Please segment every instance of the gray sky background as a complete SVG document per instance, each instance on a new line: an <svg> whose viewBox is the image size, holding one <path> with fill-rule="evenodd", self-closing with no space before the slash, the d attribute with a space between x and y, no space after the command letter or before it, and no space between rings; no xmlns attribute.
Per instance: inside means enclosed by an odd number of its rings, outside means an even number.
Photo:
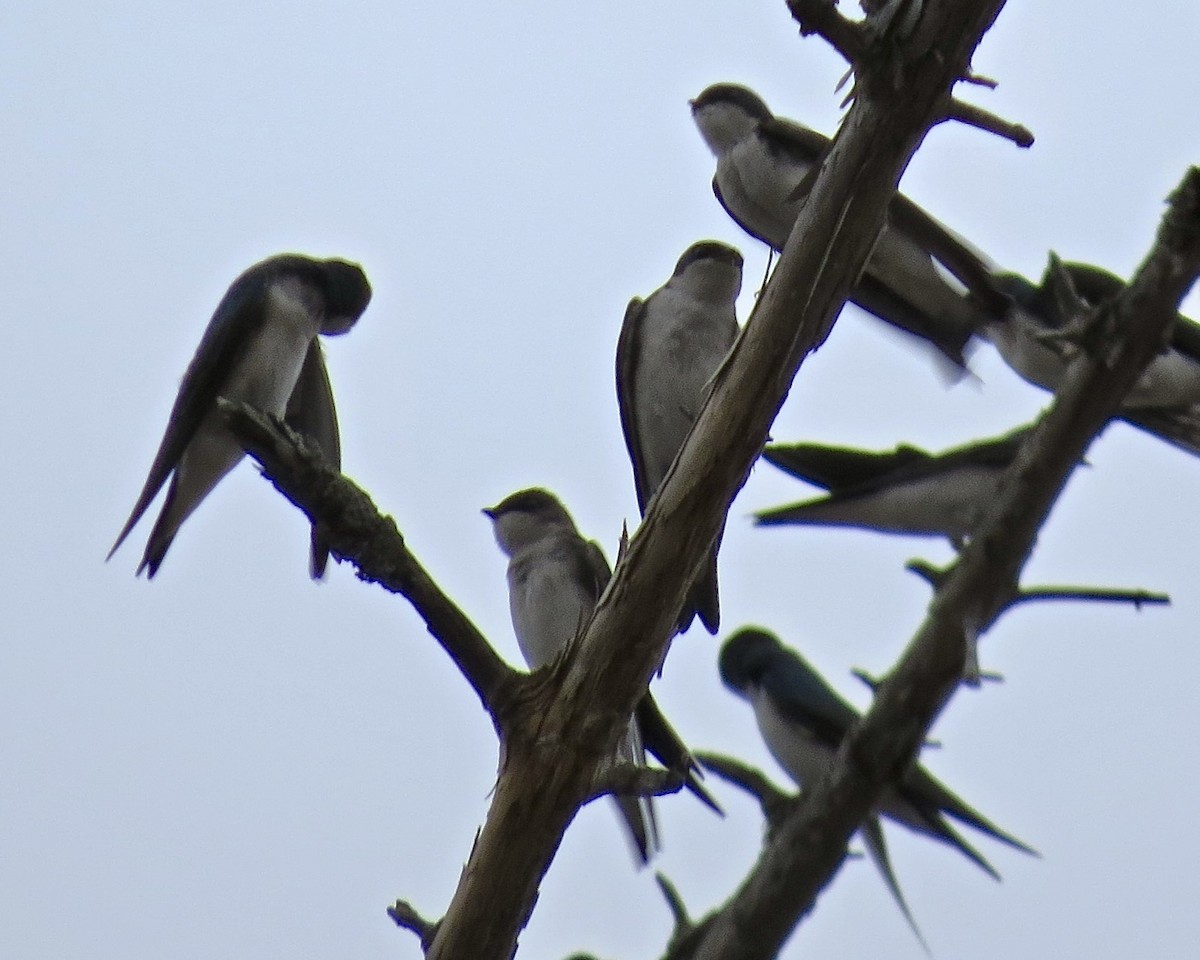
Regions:
<svg viewBox="0 0 1200 960"><path fill-rule="evenodd" d="M662 284L683 248L704 236L733 242L746 253L745 318L767 256L726 217L709 190L713 163L692 124L686 100L719 79L752 85L777 112L833 132L843 65L818 39L800 40L782 2L413 4L147 3L15 4L0 29L0 87L5 93L0 209L8 358L3 440L0 685L0 956L15 958L419 958L418 945L383 914L397 896L440 916L488 803L497 755L489 719L408 606L336 568L323 586L307 581L303 519L246 465L235 471L183 528L155 583L133 578L150 520L108 565L102 561L143 480L183 371L221 294L245 266L284 249L361 260L376 294L357 329L326 346L341 415L346 470L395 518L417 555L511 661L519 659L508 618L503 561L480 508L527 484L552 487L609 554L636 505L613 393L612 357L626 301ZM1038 861L977 838L1006 881L998 886L953 851L890 829L895 868L936 957L995 960L1026 956L1194 956L1200 917L1195 907L1198 624L1199 462L1121 425L1097 443L1044 530L1026 582L1145 587L1172 593L1169 610L1044 606L1015 611L984 642L984 662L1008 680L954 698L925 763L968 801L1044 853ZM967 96L1036 132L1032 151L960 127L935 129L903 180L906 193L1008 267L1036 278L1050 249L1128 274L1148 249L1167 194L1197 153L1200 16L1193 2L1041 4L1011 2L974 61L1002 86ZM928 590L901 567L906 558L949 559L947 545L852 532L751 529L748 513L806 493L764 464L734 503L722 558L723 624L764 623L800 649L856 704L868 698L848 669L886 670L920 621ZM947 388L927 355L848 307L827 345L803 367L773 436L887 448L902 440L935 449L1002 432L1030 420L1047 400L982 349L972 364L980 380ZM636 873L609 804L595 804L572 825L545 885L520 955L555 960L577 949L622 959L657 956L671 926L649 870ZM666 849L658 861L697 915L724 899L755 859L762 824L752 801L714 781L729 817L720 821L686 796L661 803ZM698 629L676 641L655 694L691 746L737 753L784 781L759 742L749 709L718 685L715 640ZM869 864L850 862L784 953L789 957L923 956Z"/></svg>

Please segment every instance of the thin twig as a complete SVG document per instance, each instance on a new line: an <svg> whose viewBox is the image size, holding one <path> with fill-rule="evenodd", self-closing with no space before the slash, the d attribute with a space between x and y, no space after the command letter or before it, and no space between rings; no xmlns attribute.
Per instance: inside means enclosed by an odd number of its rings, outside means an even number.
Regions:
<svg viewBox="0 0 1200 960"><path fill-rule="evenodd" d="M1098 588L1079 586L1044 586L1029 588L1020 587L1002 606L1005 610L1023 603L1041 601L1070 601L1120 603L1130 604L1139 610L1145 605L1169 605L1171 601L1169 594L1152 592L1142 588L1125 589L1121 588ZM936 592L946 580L949 571L937 568L922 560L911 560L906 565L906 569L923 578Z"/></svg>
<svg viewBox="0 0 1200 960"><path fill-rule="evenodd" d="M673 942L689 933L694 927L682 898L674 884L661 872L656 872L655 879L673 917L674 925L671 940Z"/></svg>
<svg viewBox="0 0 1200 960"><path fill-rule="evenodd" d="M857 64L868 48L868 36L862 24L848 19L840 14L831 0L787 0L788 9L800 28L801 36L820 35L850 64Z"/></svg>
<svg viewBox="0 0 1200 960"><path fill-rule="evenodd" d="M796 804L796 795L780 789L761 771L729 756L699 751L695 756L705 767L726 781L740 788L757 799L769 827L769 832L773 833L776 826Z"/></svg>
<svg viewBox="0 0 1200 960"><path fill-rule="evenodd" d="M1029 148L1035 141L1033 133L1023 125L1008 121L984 109L957 99L952 99L947 112L947 119L955 120L1011 141L1021 148Z"/></svg>
<svg viewBox="0 0 1200 960"><path fill-rule="evenodd" d="M681 773L660 769L638 766L632 763L624 762L613 764L600 770L593 783L593 788L587 802L605 795L632 796L662 796L678 793L685 783L685 778Z"/></svg>
<svg viewBox="0 0 1200 960"><path fill-rule="evenodd" d="M427 952L436 934L440 921L430 921L424 918L406 901L397 901L387 909L388 915L395 923L399 927L413 932L419 939L423 952Z"/></svg>
<svg viewBox="0 0 1200 960"><path fill-rule="evenodd" d="M1142 589L1129 590L1076 587L1041 587L1037 588L1023 588L1010 606L1026 602L1043 601L1076 601L1122 603L1129 604L1139 611L1145 605L1170 605L1171 599L1169 595L1164 593L1152 593Z"/></svg>

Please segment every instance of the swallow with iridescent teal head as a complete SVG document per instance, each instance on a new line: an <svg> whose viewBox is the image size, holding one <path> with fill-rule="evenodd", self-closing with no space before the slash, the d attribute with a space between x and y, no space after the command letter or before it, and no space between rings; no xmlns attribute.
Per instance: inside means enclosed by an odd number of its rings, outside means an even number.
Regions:
<svg viewBox="0 0 1200 960"><path fill-rule="evenodd" d="M759 730L769 752L799 787L812 786L830 771L843 740L860 718L858 712L837 694L799 653L784 646L775 635L759 628L744 628L727 639L719 655L719 674L728 689L751 704ZM881 816L954 848L995 879L1000 878L993 866L956 831L947 818L953 818L1019 851L1036 856L1035 850L1001 829L963 801L915 762L896 783L885 789L873 811L860 828L867 850L913 930L921 937L891 868L880 820Z"/></svg>

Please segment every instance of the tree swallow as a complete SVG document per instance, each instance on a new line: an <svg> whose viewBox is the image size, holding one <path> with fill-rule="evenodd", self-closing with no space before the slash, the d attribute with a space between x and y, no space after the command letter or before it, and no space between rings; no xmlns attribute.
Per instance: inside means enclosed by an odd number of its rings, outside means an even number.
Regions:
<svg viewBox="0 0 1200 960"><path fill-rule="evenodd" d="M991 265L980 252L898 192L889 204L887 222L849 299L866 311L903 330L927 340L959 367L965 366L964 350L978 328L991 317L1003 314L1008 302L994 286ZM712 187L723 207L745 231L781 252L831 144L829 139L801 124L774 116L759 96L744 86L722 82L708 87L690 104L699 131L718 161Z"/></svg>
<svg viewBox="0 0 1200 960"><path fill-rule="evenodd" d="M758 525L804 524L857 527L899 534L944 536L957 546L967 539L996 492L1000 478L1011 463L1028 431L1026 427L1001 437L969 444L934 455L904 444L892 451L880 453L814 444L770 445L762 456L777 467L802 480L828 489L828 496L756 513Z"/></svg>
<svg viewBox="0 0 1200 960"><path fill-rule="evenodd" d="M319 260L296 254L281 254L257 263L236 279L220 302L185 373L164 436L136 505L108 555L115 553L170 476L171 481L163 508L150 535L139 569L153 578L182 523L243 456L243 449L223 425L215 404L218 396L247 403L268 414L285 417L290 425L314 439L335 468L340 466L340 446L333 397L317 336L343 334L355 324L370 302L371 288L360 266L339 259ZM324 574L328 549L314 527L309 570L315 579Z"/></svg>
<svg viewBox="0 0 1200 960"><path fill-rule="evenodd" d="M616 357L617 395L626 444L633 468L639 510L643 515L692 427L709 392L712 380L738 335L735 305L741 284L743 259L738 250L717 241L701 241L688 248L678 260L671 278L645 300L632 298L624 316ZM719 623L717 559L721 536L720 532L699 569L677 623L680 633L687 629L697 613L708 632L716 634Z"/></svg>
<svg viewBox="0 0 1200 960"><path fill-rule="evenodd" d="M507 573L510 613L518 644L531 672L548 664L584 630L612 573L599 545L580 536L567 510L556 497L544 489L534 488L516 492L484 512L492 521L497 544L509 558ZM685 773L688 787L710 806L716 806L695 779L695 762L674 736L647 691L638 707L636 717L648 724L646 747L671 767ZM644 864L658 847L657 825L651 798L618 796L613 797L626 824L640 863ZM618 759L638 765L645 765L641 726L636 718L631 718L628 729L618 745ZM666 739L661 744L648 739L652 736Z"/></svg>
<svg viewBox="0 0 1200 960"><path fill-rule="evenodd" d="M1083 317L1070 315L1069 302L1090 311L1119 294L1126 284L1115 275L1092 265L1058 261L1053 257L1038 287L1017 274L1003 274L997 278L1002 289L1012 298L1013 307L1005 317L991 320L980 331L992 342L1008 365L1028 382L1053 392L1060 386L1067 367L1081 349L1070 334ZM1154 358L1123 400L1122 413L1150 410L1182 410L1200 404L1200 325L1179 314L1173 326L1169 345Z"/></svg>
<svg viewBox="0 0 1200 960"><path fill-rule="evenodd" d="M733 635L724 645L719 656L719 672L727 688L750 703L768 751L800 788L814 783L829 771L842 740L860 717L798 653L783 646L776 636L760 629L746 628ZM1036 851L1004 832L956 796L915 762L899 781L885 790L874 811L861 827L868 850L911 926L916 929L890 868L879 820L881 814L915 831L952 846L994 878L1000 879L992 865L960 836L946 819L947 815L1021 851L1037 856Z"/></svg>

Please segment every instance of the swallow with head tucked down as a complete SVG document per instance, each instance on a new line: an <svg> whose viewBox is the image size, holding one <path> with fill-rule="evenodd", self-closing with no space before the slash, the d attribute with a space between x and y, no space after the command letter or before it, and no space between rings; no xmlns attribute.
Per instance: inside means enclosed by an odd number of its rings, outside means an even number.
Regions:
<svg viewBox="0 0 1200 960"><path fill-rule="evenodd" d="M531 671L550 663L586 626L611 574L600 545L581 537L563 504L545 489L533 488L516 492L484 512L492 521L496 541L509 560L507 571L510 613L519 648ZM662 716L648 691L643 697L618 746L617 760L644 766L644 746L669 768L685 775L687 787L714 810L721 812L697 780L698 768L692 756ZM631 838L638 861L643 865L659 846L654 808L650 798L619 796L614 798Z"/></svg>
<svg viewBox="0 0 1200 960"><path fill-rule="evenodd" d="M136 504L107 557L112 557L170 477L170 487L137 571L153 578L181 525L222 478L243 458L243 449L225 427L215 402L218 397L244 402L266 413L281 417L316 442L334 469L340 467L340 443L333 398L317 335L342 335L356 323L371 299L371 288L360 266L338 259L320 260L297 254L281 254L257 263L236 279L220 302L185 373L161 443ZM315 580L323 575L328 557L327 545L314 527L312 535L310 571Z"/></svg>
<svg viewBox="0 0 1200 960"><path fill-rule="evenodd" d="M746 628L733 635L724 645L719 656L719 672L726 687L750 703L767 749L798 786L812 785L829 771L844 737L860 717L797 652L783 646L776 636L758 628ZM891 869L879 820L880 814L956 849L995 879L1000 877L993 867L955 831L946 818L952 817L1022 852L1037 856L1034 850L997 827L954 794L915 762L899 781L885 790L874 811L861 827L867 849L910 925L919 934Z"/></svg>
<svg viewBox="0 0 1200 960"><path fill-rule="evenodd" d="M968 538L996 494L1001 477L1010 466L1029 431L1028 426L1001 437L980 441L934 455L905 444L883 453L814 444L771 444L762 455L771 464L802 480L828 489L828 496L755 513L758 525L815 525L855 527L899 534L944 536L958 547Z"/></svg>
<svg viewBox="0 0 1200 960"><path fill-rule="evenodd" d="M681 255L669 280L646 299L632 298L625 313L616 356L617 394L624 436L633 469L639 510L643 516L698 416L710 390L713 378L738 336L735 302L741 287L743 261L739 250L712 240L695 243ZM719 625L717 558L721 537L719 531L712 547L699 567L678 620L679 633L687 629L697 614L708 631L715 634Z"/></svg>
<svg viewBox="0 0 1200 960"><path fill-rule="evenodd" d="M966 365L964 351L981 325L1007 310L1007 299L996 289L991 263L977 250L898 192L889 204L886 223L850 297L859 307L900 329L928 341L960 369ZM746 232L781 252L832 143L828 138L796 122L774 116L757 93L737 84L719 83L708 87L690 103L696 126L718 162L712 188L723 207Z"/></svg>

